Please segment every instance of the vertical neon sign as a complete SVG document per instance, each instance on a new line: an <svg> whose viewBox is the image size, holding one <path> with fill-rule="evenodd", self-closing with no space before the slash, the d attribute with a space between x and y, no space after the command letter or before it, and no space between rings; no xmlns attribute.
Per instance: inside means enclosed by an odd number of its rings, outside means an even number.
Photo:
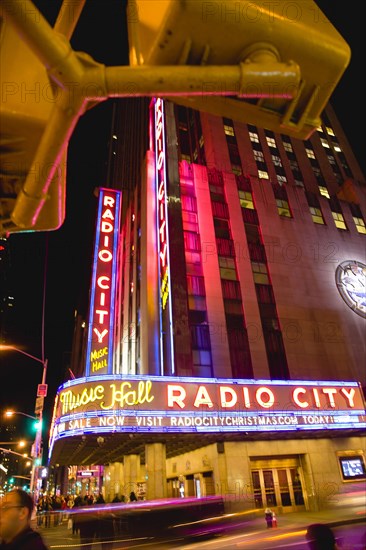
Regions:
<svg viewBox="0 0 366 550"><path fill-rule="evenodd" d="M115 307L116 281L117 258L120 218L121 192L109 189L99 189L98 215L97 216L90 303L86 364L86 376L105 374L112 374L113 366L113 350Z"/></svg>
<svg viewBox="0 0 366 550"><path fill-rule="evenodd" d="M168 305L169 325L169 333L171 353L170 362L171 364L170 371L172 375L175 370L174 365L172 319L172 310L170 286L170 269L168 221L167 210L166 161L165 136L164 115L164 103L162 99L156 97L154 110L155 130L155 161L156 181L157 203L157 218L159 269L160 299L160 312L161 334L160 344L161 352L161 367L162 375L164 371L163 359L164 355L162 334L163 316L164 311Z"/></svg>

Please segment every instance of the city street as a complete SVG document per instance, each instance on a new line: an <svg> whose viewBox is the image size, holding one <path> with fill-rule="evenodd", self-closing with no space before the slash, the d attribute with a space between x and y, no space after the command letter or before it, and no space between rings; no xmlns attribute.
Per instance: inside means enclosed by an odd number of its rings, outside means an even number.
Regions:
<svg viewBox="0 0 366 550"><path fill-rule="evenodd" d="M196 549L205 550L237 549L280 550L306 550L308 547L305 540L306 527L313 523L329 523L335 533L340 550L366 550L366 517L363 510L359 508L337 510L337 518L331 510L315 513L290 513L278 517L278 528L271 530L266 529L264 519L259 517L249 522L243 522L241 526L219 537L204 539L198 541L178 540L173 540L166 542L150 540L145 538L125 539L114 540L113 550L142 547L163 550L178 548L182 550L192 550ZM46 529L41 526L40 531L50 549L73 548L78 549L83 548L79 543L79 537L66 528L68 523L64 521L62 525ZM93 544L92 550L103 550L106 546L99 542Z"/></svg>

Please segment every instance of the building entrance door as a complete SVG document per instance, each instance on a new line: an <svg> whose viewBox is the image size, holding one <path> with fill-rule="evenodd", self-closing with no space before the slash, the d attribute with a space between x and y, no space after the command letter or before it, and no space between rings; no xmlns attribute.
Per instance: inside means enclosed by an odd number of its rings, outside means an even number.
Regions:
<svg viewBox="0 0 366 550"><path fill-rule="evenodd" d="M296 459L271 459L267 460L252 460L251 470L254 500L256 508L268 508L281 507L284 511L293 511L300 510L305 508L305 504L301 479L301 467L296 464Z"/></svg>

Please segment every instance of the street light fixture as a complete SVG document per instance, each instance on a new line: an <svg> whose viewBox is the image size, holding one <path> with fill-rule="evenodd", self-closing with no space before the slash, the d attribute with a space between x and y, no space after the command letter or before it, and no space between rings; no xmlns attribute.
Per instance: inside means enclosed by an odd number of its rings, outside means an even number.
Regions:
<svg viewBox="0 0 366 550"><path fill-rule="evenodd" d="M16 411L9 410L5 411L4 416L9 418L13 416L14 415L21 415L25 416L34 420L38 420L39 419L35 416L30 415L26 413L20 411Z"/></svg>
<svg viewBox="0 0 366 550"><path fill-rule="evenodd" d="M36 501L38 494L37 480L38 476L38 469L41 464L42 458L42 430L43 412L44 398L47 393L46 377L48 361L47 359L41 359L13 346L7 345L0 345L0 350L4 351L9 350L18 352L42 364L43 368L41 385L38 386L36 404L35 409L36 417L19 412L13 414L22 414L25 416L29 416L39 421L31 454L33 461L30 486L31 493Z"/></svg>

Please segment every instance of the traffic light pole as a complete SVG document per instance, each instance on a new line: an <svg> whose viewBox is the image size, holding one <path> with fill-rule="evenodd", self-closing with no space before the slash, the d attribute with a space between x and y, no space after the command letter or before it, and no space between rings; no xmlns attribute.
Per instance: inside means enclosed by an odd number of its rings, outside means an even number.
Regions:
<svg viewBox="0 0 366 550"><path fill-rule="evenodd" d="M30 491L35 501L37 501L39 496L38 485L38 472L42 461L43 449L42 443L43 413L43 396L42 398L41 407L37 411L37 400L35 410L39 424L36 433L34 443L32 447L32 457L33 461L31 475L30 487ZM42 385L45 385L46 379L48 360L46 359L42 361L43 365ZM36 397L40 397L38 393Z"/></svg>

